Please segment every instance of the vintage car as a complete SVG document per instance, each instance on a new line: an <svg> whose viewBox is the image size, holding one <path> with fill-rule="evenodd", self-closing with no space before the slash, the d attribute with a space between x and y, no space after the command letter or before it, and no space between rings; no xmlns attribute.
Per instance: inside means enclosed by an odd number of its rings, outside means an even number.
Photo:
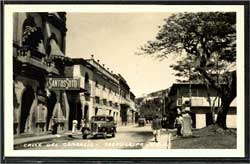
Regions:
<svg viewBox="0 0 250 164"><path fill-rule="evenodd" d="M138 125L141 126L145 126L146 122L146 119L144 118L139 118L138 121Z"/></svg>
<svg viewBox="0 0 250 164"><path fill-rule="evenodd" d="M116 123L114 122L114 118L112 116L102 115L99 115L91 117L91 120L89 126L86 126L82 128L83 139L85 139L90 135L94 137L101 136L104 138L105 138L109 135L112 135L110 136L115 137L116 129Z"/></svg>

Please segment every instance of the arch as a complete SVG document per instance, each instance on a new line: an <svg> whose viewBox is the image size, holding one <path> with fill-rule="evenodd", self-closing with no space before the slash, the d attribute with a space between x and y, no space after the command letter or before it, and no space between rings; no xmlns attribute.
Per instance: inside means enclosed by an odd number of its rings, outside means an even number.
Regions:
<svg viewBox="0 0 250 164"><path fill-rule="evenodd" d="M23 33L22 34L22 45L30 46L31 47L37 49L39 44L42 43L43 43L43 36L42 29L36 25L34 17L29 14L28 14L26 19L24 21L22 28Z"/></svg>
<svg viewBox="0 0 250 164"><path fill-rule="evenodd" d="M47 102L47 108L48 112L47 117L46 123L47 122L46 126L46 130L48 130L49 126L49 123L53 114L53 112L55 105L57 101L57 97L55 92L54 91L50 91L50 95Z"/></svg>
<svg viewBox="0 0 250 164"><path fill-rule="evenodd" d="M24 133L25 131L25 127L27 119L30 113L31 107L32 104L35 97L33 88L32 87L28 85L25 89L22 95L21 102L21 107L20 124L20 133Z"/></svg>

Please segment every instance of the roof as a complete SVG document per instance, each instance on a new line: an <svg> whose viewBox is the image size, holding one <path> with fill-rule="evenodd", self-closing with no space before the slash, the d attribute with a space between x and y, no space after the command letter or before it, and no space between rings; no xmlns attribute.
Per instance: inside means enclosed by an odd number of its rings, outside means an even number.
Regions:
<svg viewBox="0 0 250 164"><path fill-rule="evenodd" d="M176 94L177 90L177 88L185 87L189 87L190 85L190 83L175 83L171 86L168 96L172 96ZM197 83L191 83L191 89L192 87L199 88L204 88L207 86L205 84Z"/></svg>
<svg viewBox="0 0 250 164"><path fill-rule="evenodd" d="M94 116L91 117L112 117L114 116L104 115L96 115Z"/></svg>

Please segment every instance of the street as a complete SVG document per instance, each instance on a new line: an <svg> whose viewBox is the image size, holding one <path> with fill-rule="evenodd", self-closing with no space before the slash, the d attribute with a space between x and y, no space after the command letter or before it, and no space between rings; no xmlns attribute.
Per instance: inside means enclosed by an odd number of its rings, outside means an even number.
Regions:
<svg viewBox="0 0 250 164"><path fill-rule="evenodd" d="M101 138L94 138L82 139L82 135L79 133L71 137L67 136L62 136L48 141L38 142L27 143L19 145L14 149L36 150L65 149L131 149L154 148L167 148L167 145L162 143L167 143L168 138L166 133L164 129L160 138L160 142L156 143L154 141L152 132L150 124L143 127L138 127L137 125L129 126L122 126L117 128L117 132L115 138L109 137L105 139Z"/></svg>

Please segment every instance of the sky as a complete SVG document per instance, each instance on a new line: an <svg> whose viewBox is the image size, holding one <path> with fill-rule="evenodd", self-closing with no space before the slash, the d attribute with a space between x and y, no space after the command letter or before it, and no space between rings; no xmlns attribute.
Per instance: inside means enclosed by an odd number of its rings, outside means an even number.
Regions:
<svg viewBox="0 0 250 164"><path fill-rule="evenodd" d="M175 63L175 58L170 56L169 58L161 61L151 56L143 55L139 56L134 53L141 51L138 49L148 41L154 39L159 30L159 26L164 24L164 18L170 17L171 13L67 13L67 29L68 29L66 37L66 54L71 57L89 59L93 53L95 59L100 61L101 64L105 64L105 68L108 68L115 73L120 73L126 80L132 92L138 97L142 96L145 94L159 90L169 88L174 83L176 78L173 74L173 70L168 65Z"/></svg>

